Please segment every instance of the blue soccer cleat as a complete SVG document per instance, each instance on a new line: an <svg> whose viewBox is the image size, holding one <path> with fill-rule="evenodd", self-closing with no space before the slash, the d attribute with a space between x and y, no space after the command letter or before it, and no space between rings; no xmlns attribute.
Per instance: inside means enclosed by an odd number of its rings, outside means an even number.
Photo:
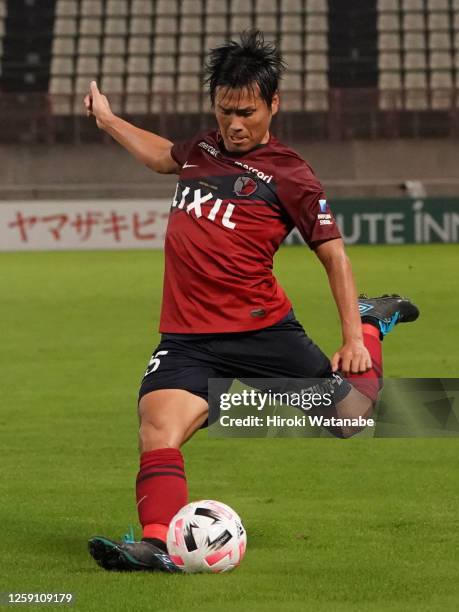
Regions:
<svg viewBox="0 0 459 612"><path fill-rule="evenodd" d="M387 335L397 324L402 323L415 321L419 316L419 309L409 299L396 294L388 295L386 294L379 297L370 298L364 294L360 294L358 300L358 304L362 322L374 324L380 331L381 337Z"/></svg>

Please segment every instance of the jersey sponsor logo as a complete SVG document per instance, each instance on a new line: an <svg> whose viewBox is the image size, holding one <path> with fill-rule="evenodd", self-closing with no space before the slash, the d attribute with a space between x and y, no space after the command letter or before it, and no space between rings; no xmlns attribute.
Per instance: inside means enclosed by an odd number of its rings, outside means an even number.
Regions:
<svg viewBox="0 0 459 612"><path fill-rule="evenodd" d="M215 157L218 157L219 153L219 151L214 147L210 145L206 142L202 141L198 143L199 144L197 145L206 151L210 154Z"/></svg>
<svg viewBox="0 0 459 612"><path fill-rule="evenodd" d="M239 161L234 161L234 164L239 166L250 172L252 172L257 175L257 177L266 182L266 183L270 183L273 177L273 175L268 175L257 169Z"/></svg>
<svg viewBox="0 0 459 612"><path fill-rule="evenodd" d="M172 204L172 208L177 208L181 210L185 210L187 214L191 215L192 213L195 218L199 219L203 217L217 223L217 213L219 216L220 222L223 227L234 230L237 225L231 219L236 206L232 203L228 202L223 206L223 200L219 198L215 199L211 208L205 215L201 206L214 198L213 192L202 194L200 188L195 189L192 193L189 186L184 187L180 194L180 185L178 182ZM224 210L223 214L218 214Z"/></svg>
<svg viewBox="0 0 459 612"><path fill-rule="evenodd" d="M249 196L253 194L257 190L258 186L256 181L250 177L244 176L240 176L235 181L233 190L236 195L241 196Z"/></svg>
<svg viewBox="0 0 459 612"><path fill-rule="evenodd" d="M317 217L319 220L322 219L331 219L331 215L329 214L318 214Z"/></svg>
<svg viewBox="0 0 459 612"><path fill-rule="evenodd" d="M269 184L272 180L274 175L268 175L264 173L258 169L248 165L239 161L234 161L233 163L238 166L244 168L244 169L257 175L258 178ZM198 146L214 157L218 157L220 155L220 151L205 141L198 142Z"/></svg>
<svg viewBox="0 0 459 612"><path fill-rule="evenodd" d="M327 208L327 200L325 199L319 199L320 212L325 213Z"/></svg>
<svg viewBox="0 0 459 612"><path fill-rule="evenodd" d="M322 225L332 225L332 220L328 219L321 219L320 221L319 219L319 224Z"/></svg>

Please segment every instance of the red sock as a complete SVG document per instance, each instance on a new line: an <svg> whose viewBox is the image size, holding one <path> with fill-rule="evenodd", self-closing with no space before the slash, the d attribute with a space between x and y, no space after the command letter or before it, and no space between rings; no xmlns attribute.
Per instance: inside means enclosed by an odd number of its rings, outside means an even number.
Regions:
<svg viewBox="0 0 459 612"><path fill-rule="evenodd" d="M140 522L143 528L143 537L166 541L168 526L171 520L180 508L186 505L188 496L183 457L180 450L172 448L163 448L142 453L140 460L140 469L137 476L136 487L137 508Z"/></svg>
<svg viewBox="0 0 459 612"><path fill-rule="evenodd" d="M382 359L382 343L380 339L380 331L374 326L364 322L362 326L364 344L370 354L372 361L372 367L368 372L357 374L348 374L347 377L355 388L374 402L376 402L379 391L382 385L383 368Z"/></svg>

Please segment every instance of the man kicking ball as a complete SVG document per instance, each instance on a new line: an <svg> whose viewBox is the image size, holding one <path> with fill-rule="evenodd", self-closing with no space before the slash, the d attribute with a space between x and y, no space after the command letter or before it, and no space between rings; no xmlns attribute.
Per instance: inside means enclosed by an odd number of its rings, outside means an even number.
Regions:
<svg viewBox="0 0 459 612"><path fill-rule="evenodd" d="M143 533L143 540L118 542L98 535L89 541L90 554L106 570L180 571L167 555L166 536L171 519L187 501L187 486L181 446L208 420L208 378L259 378L321 379L333 389L335 415L343 419L371 415L382 375L382 339L396 324L415 320L420 312L410 301L397 295L358 299L352 270L338 229L321 186L308 164L293 150L279 142L270 131L270 124L280 105L278 86L284 66L276 46L265 42L260 31L244 32L239 42L229 42L211 51L207 65L207 82L218 128L178 143L140 129L114 115L107 100L93 81L84 102L88 115L95 118L97 125L148 167L158 172L180 175L171 207L165 243L165 274L160 326L161 340L148 365L138 396L140 464L136 482L137 506ZM294 316L291 303L272 273L273 256L293 227L297 227L326 270L341 322L343 343L330 360L308 336ZM355 431L344 428L334 433L345 438Z"/></svg>

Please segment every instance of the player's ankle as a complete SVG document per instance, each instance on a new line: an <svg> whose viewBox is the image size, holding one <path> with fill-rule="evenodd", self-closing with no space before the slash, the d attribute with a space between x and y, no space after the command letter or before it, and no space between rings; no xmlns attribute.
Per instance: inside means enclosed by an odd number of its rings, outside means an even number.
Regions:
<svg viewBox="0 0 459 612"><path fill-rule="evenodd" d="M379 325L377 321L363 321L362 324L362 332L369 335L382 339Z"/></svg>
<svg viewBox="0 0 459 612"><path fill-rule="evenodd" d="M167 546L166 542L164 540L157 538L153 538L143 537L142 540L151 544L152 544L158 548L159 548L167 554L168 553Z"/></svg>
<svg viewBox="0 0 459 612"><path fill-rule="evenodd" d="M143 540L147 541L157 539L163 542L167 541L167 534L168 528L165 524L159 523L152 523L143 525Z"/></svg>

